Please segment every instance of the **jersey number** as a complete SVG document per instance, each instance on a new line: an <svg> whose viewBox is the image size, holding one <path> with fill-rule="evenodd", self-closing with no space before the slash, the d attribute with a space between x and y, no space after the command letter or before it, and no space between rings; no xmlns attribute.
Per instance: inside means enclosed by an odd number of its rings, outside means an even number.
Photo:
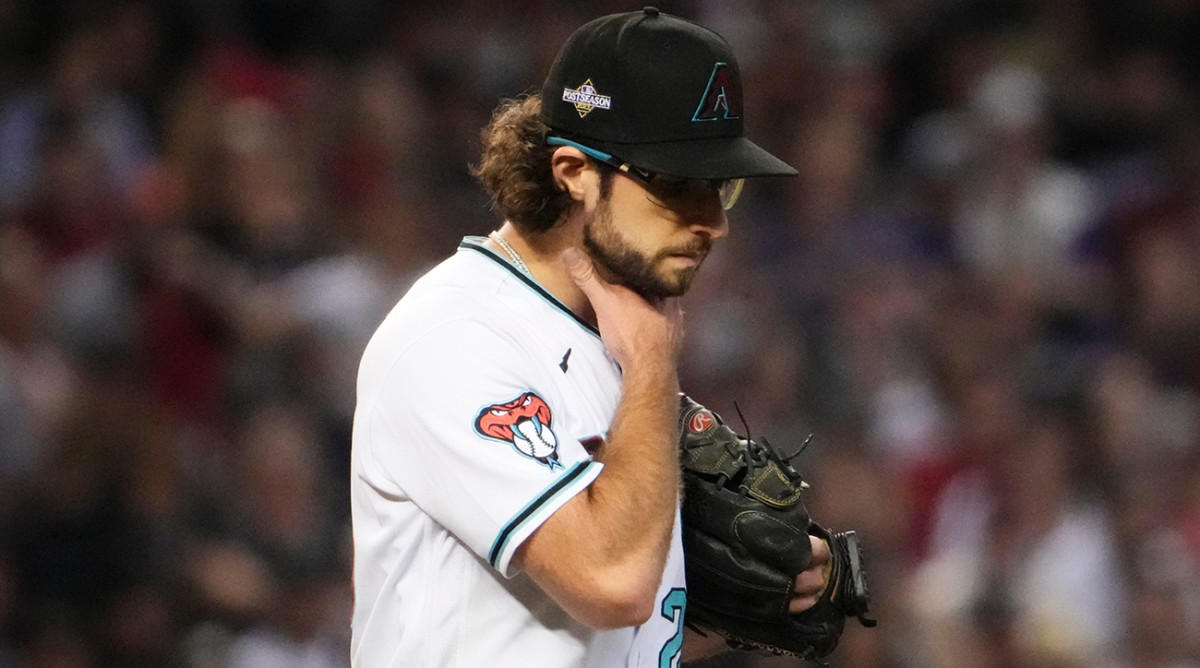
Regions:
<svg viewBox="0 0 1200 668"><path fill-rule="evenodd" d="M659 655L659 668L671 668L672 664L678 665L678 659L683 645L684 625L684 614L686 606L686 591L682 588L672 588L662 602L661 613L664 618L677 623L676 633L662 648Z"/></svg>

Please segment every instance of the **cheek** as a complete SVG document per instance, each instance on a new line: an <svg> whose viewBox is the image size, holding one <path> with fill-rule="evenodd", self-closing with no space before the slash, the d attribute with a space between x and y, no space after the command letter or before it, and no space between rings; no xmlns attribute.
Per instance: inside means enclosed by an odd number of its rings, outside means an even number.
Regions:
<svg viewBox="0 0 1200 668"><path fill-rule="evenodd" d="M668 216L672 213L646 200L624 209L614 209L611 218L613 227L630 246L645 252L653 252L669 241L678 228L678 224Z"/></svg>
<svg viewBox="0 0 1200 668"><path fill-rule="evenodd" d="M661 217L644 215L637 218L630 217L624 225L618 227L620 238L625 247L635 252L648 262L656 261L664 250L670 243L670 230L674 225L663 225Z"/></svg>
<svg viewBox="0 0 1200 668"><path fill-rule="evenodd" d="M616 176L607 202L600 202L601 206L607 206L607 211L598 211L601 216L607 215L609 229L628 248L649 257L653 257L676 240L680 228L684 223L681 215L650 200L644 190L630 179Z"/></svg>

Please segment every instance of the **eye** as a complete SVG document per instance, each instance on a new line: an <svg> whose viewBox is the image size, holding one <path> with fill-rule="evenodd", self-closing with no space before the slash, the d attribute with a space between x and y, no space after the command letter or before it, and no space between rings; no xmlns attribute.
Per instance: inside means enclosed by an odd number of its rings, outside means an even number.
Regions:
<svg viewBox="0 0 1200 668"><path fill-rule="evenodd" d="M651 181L648 188L655 197L664 202L679 205L692 201L704 199L716 194L724 205L726 199L726 195L731 188L732 181L720 179L682 179L657 175Z"/></svg>
<svg viewBox="0 0 1200 668"><path fill-rule="evenodd" d="M694 188L696 182L687 180L675 179L659 176L652 181L653 193L664 199L679 199L687 196Z"/></svg>
<svg viewBox="0 0 1200 668"><path fill-rule="evenodd" d="M492 408L490 413L495 416L505 416L509 414L509 411L502 409Z"/></svg>
<svg viewBox="0 0 1200 668"><path fill-rule="evenodd" d="M532 395L527 395L524 400L522 405L530 405L532 402Z"/></svg>

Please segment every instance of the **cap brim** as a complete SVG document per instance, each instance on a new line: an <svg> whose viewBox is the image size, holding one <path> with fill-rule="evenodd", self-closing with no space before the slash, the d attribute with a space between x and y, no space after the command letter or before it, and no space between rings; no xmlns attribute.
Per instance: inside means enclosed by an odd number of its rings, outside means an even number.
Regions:
<svg viewBox="0 0 1200 668"><path fill-rule="evenodd" d="M776 176L795 176L799 173L789 165L744 137L725 137L682 141L639 144L602 143L600 148L632 165L648 171L684 178L719 179Z"/></svg>

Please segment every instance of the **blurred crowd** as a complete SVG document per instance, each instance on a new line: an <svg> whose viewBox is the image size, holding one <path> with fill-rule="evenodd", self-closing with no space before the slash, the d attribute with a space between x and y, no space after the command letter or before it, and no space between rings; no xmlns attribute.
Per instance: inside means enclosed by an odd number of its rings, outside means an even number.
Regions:
<svg viewBox="0 0 1200 668"><path fill-rule="evenodd" d="M827 527L857 530L865 543L877 630L848 626L833 667L1183 668L1200 666L1200 78L1200 6L1187 0L742 0L659 2L724 34L742 59L749 136L799 168L800 178L751 183L689 297L683 388L739 426L785 450L813 485L809 509ZM616 0L204 2L0 0L0 666L24 668L329 668L348 665L349 601L348 447L358 356L375 326L410 283L469 234L483 234L500 223L467 171L496 101L536 90L561 41L588 18L641 6ZM725 668L793 665L787 659L731 654L704 663Z"/></svg>

